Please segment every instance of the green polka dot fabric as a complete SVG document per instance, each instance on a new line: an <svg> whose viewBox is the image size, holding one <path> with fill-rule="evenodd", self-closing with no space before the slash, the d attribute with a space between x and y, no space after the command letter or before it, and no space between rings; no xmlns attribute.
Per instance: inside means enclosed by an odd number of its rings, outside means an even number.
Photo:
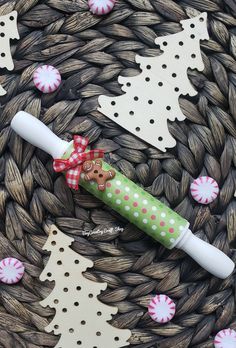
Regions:
<svg viewBox="0 0 236 348"><path fill-rule="evenodd" d="M98 198L146 233L169 249L173 248L181 238L181 235L189 228L189 222L173 211L126 177L103 161L102 168L107 171L112 169L116 171L116 175L112 180L107 181L105 191L99 191L97 187L97 183L93 181L88 182L83 179L84 175L82 174L79 183L79 185L83 187L89 192ZM68 158L73 149L71 146L70 148L62 158Z"/></svg>

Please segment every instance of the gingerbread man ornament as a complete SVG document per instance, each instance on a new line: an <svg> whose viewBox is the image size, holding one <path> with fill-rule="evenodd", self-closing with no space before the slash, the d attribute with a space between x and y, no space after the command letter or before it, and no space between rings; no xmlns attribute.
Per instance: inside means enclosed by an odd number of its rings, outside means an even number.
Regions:
<svg viewBox="0 0 236 348"><path fill-rule="evenodd" d="M103 191L105 190L106 182L106 181L110 180L115 177L115 171L113 170L106 171L102 169L102 161L98 159L94 161L94 162L90 160L84 162L83 165L82 169L85 174L84 178L86 181L90 181L95 180L98 185L98 190Z"/></svg>

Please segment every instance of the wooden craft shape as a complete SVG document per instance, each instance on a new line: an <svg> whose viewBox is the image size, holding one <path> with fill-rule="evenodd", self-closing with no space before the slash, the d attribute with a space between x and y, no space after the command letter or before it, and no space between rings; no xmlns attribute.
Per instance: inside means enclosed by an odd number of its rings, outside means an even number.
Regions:
<svg viewBox="0 0 236 348"><path fill-rule="evenodd" d="M5 89L0 85L0 96L2 96L6 94L7 93Z"/></svg>
<svg viewBox="0 0 236 348"><path fill-rule="evenodd" d="M93 262L80 255L73 251L70 247L74 240L64 234L54 226L52 226L46 243L43 250L51 251L51 255L47 264L40 277L40 281L55 281L55 286L51 294L40 303L44 307L48 306L56 309L56 315L52 321L45 330L49 332L53 331L57 335L61 334L61 338L55 348L109 348L123 347L129 344L127 341L131 335L130 330L115 328L106 322L111 319L113 314L117 314L117 308L109 306L100 302L97 298L101 291L106 289L107 283L98 283L88 280L83 276L83 272L88 268L93 267Z"/></svg>
<svg viewBox="0 0 236 348"><path fill-rule="evenodd" d="M156 45L160 48L163 53L159 56L155 57L144 57L137 55L135 59L140 65L142 73L134 77L125 77L119 76L118 81L122 85L121 89L125 94L116 97L100 96L98 100L100 106L98 110L121 126L150 144L163 151L176 145L176 142L169 132L168 127L167 120L174 121L175 119L182 121L185 117L180 108L179 103L179 95L186 95L195 96L197 93L190 82L187 74L188 68L195 69L201 71L205 68L201 57L200 44L200 40L204 40L209 39L207 28L207 14L203 13L196 17L181 21L183 30L181 32L171 35L159 37L155 40Z"/></svg>
<svg viewBox="0 0 236 348"><path fill-rule="evenodd" d="M0 16L0 68L6 68L10 71L14 69L14 64L12 58L10 47L10 39L19 39L19 35L17 27L17 11L12 11L12 12L6 15ZM0 84L0 96L4 95L7 93L6 92Z"/></svg>

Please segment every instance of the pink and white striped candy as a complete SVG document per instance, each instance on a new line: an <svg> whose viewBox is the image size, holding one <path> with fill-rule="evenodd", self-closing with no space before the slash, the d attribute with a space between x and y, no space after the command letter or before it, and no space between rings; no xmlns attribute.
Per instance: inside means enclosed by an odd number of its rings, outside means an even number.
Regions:
<svg viewBox="0 0 236 348"><path fill-rule="evenodd" d="M199 203L204 204L208 204L215 200L218 195L219 191L219 188L217 182L212 178L208 176L202 176L193 181L193 182L190 187L190 190L193 198Z"/></svg>
<svg viewBox="0 0 236 348"><path fill-rule="evenodd" d="M217 348L235 348L236 346L236 331L233 330L229 328L227 329L226 329L219 331L215 337L214 342L214 347Z"/></svg>
<svg viewBox="0 0 236 348"><path fill-rule="evenodd" d="M37 89L44 93L51 93L55 91L59 86L61 82L61 76L58 70L52 66L48 65L45 65L38 67L35 71L33 75L33 80L35 85Z"/></svg>
<svg viewBox="0 0 236 348"><path fill-rule="evenodd" d="M115 0L88 0L88 3L90 10L93 14L100 15L104 15L110 12L113 8L115 4Z"/></svg>
<svg viewBox="0 0 236 348"><path fill-rule="evenodd" d="M155 321L159 323L165 323L169 321L174 317L176 309L176 305L175 304L172 300L171 298L164 294L159 294L161 295L156 295L150 302L148 308L148 312L151 318Z"/></svg>
<svg viewBox="0 0 236 348"><path fill-rule="evenodd" d="M14 258L6 258L0 261L0 281L7 284L14 284L20 281L23 276L24 272L24 266L21 261L18 260Z"/></svg>

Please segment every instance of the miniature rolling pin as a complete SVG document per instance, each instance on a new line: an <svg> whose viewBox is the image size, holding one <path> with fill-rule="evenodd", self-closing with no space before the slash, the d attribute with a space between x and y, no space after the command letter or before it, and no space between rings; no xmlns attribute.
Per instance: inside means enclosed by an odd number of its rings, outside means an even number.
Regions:
<svg viewBox="0 0 236 348"><path fill-rule="evenodd" d="M231 274L234 268L234 263L228 256L218 249L198 238L189 230L189 222L159 201L140 187L102 160L102 169L108 172L111 172L116 175L106 182L105 190L100 191L94 181L86 181L84 175L80 175L79 184L92 194L98 198L146 233L169 249L176 247L183 250L187 253L204 268L211 273L216 276L223 279ZM23 138L35 146L49 153L55 160L62 159L68 159L74 150L74 143L64 141L57 137L49 128L36 118L25 112L21 111L16 114L11 123L11 127Z"/></svg>

